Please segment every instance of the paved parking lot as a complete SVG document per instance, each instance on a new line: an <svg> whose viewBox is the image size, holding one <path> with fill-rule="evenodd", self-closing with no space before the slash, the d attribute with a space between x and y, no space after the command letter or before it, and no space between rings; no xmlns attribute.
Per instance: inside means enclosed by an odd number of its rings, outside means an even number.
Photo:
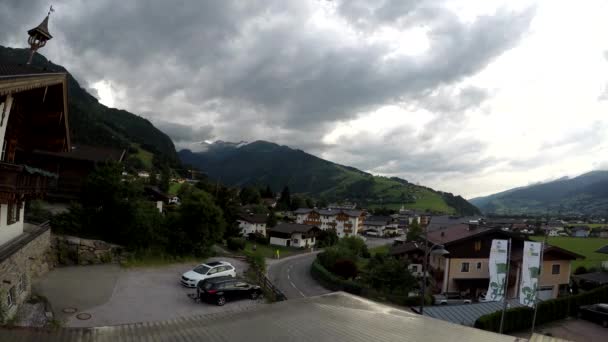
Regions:
<svg viewBox="0 0 608 342"><path fill-rule="evenodd" d="M186 295L196 290L182 287L178 282L182 273L192 268L195 264L176 264L169 266L146 268L134 268L124 269L116 265L77 266L59 268L49 273L34 285L34 291L48 298L57 317L65 322L66 327L89 327L164 320L180 317L228 311L237 311L263 304L264 300L245 300L230 302L222 307L204 303L196 303ZM232 263L240 275L246 270L247 264L237 259L221 258ZM84 313L90 315L90 319L80 320L77 316ZM63 312L66 309L76 308L76 312ZM89 315L80 315L85 318ZM213 258L209 261L219 259Z"/></svg>

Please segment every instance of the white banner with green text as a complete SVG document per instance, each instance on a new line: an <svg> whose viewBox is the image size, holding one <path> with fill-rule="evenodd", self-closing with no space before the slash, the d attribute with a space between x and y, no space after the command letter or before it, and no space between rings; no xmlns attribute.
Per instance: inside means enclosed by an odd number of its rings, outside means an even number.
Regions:
<svg viewBox="0 0 608 342"><path fill-rule="evenodd" d="M500 240L494 239L492 242L489 261L489 271L490 275L489 288L486 294L486 301L502 301L504 296L507 267L508 245L508 240Z"/></svg>
<svg viewBox="0 0 608 342"><path fill-rule="evenodd" d="M524 244L520 291L520 303L528 306L533 307L536 301L538 290L538 286L540 270L542 243L538 242L525 241Z"/></svg>

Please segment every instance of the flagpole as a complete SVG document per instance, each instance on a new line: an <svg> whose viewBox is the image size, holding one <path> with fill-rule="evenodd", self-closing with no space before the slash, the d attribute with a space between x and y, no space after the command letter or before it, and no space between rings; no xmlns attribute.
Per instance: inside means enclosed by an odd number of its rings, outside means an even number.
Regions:
<svg viewBox="0 0 608 342"><path fill-rule="evenodd" d="M505 282L503 296L503 306L500 323L499 332L501 335L503 331L503 329L505 312L507 308L507 299L508 285L508 281L510 269L511 244L511 237L508 241L507 263L506 269Z"/></svg>
<svg viewBox="0 0 608 342"><path fill-rule="evenodd" d="M534 332L537 314L538 302L538 292L540 288L540 278L542 273L542 269L544 253L544 242L541 242L540 253L540 260L538 277L536 291L534 299L534 310L531 331L532 335ZM545 239L546 241L546 236Z"/></svg>

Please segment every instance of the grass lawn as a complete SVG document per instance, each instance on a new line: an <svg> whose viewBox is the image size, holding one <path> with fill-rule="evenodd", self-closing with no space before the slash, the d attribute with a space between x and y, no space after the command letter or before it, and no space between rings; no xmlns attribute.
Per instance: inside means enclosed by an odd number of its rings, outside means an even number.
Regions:
<svg viewBox="0 0 608 342"><path fill-rule="evenodd" d="M132 146L138 149L136 156L139 160L140 159L144 166L147 170L151 170L153 167L153 162L152 164L153 157L153 153L150 152L143 149L137 144L133 144Z"/></svg>
<svg viewBox="0 0 608 342"><path fill-rule="evenodd" d="M182 184L178 183L170 183L169 189L168 192L171 195L176 195L179 189L181 188Z"/></svg>
<svg viewBox="0 0 608 342"><path fill-rule="evenodd" d="M369 249L370 254L374 255L377 254L381 253L384 254L388 254L389 251L391 246L389 245L384 245L375 247Z"/></svg>
<svg viewBox="0 0 608 342"><path fill-rule="evenodd" d="M267 258L275 258L275 252L278 248L279 252L280 258L282 258L293 255L310 251L306 249L293 248L280 246L268 245L256 244L257 251ZM246 244L245 251L249 252L253 252L253 243L247 240Z"/></svg>
<svg viewBox="0 0 608 342"><path fill-rule="evenodd" d="M572 272L579 266L583 266L587 268L592 267L599 267L602 261L608 260L608 254L594 253L594 251L605 245L608 245L608 238L587 238L565 237L548 237L548 243L550 244L585 256L585 260L577 260L572 263ZM533 236L532 239L536 241L544 241L544 236Z"/></svg>

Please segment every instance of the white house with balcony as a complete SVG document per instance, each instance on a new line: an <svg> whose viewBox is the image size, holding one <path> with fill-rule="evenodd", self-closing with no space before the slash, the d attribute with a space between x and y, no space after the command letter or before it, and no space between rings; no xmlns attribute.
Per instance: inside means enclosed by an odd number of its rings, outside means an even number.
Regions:
<svg viewBox="0 0 608 342"><path fill-rule="evenodd" d="M365 219L365 213L360 210L349 210L317 209L313 209L301 208L294 211L297 223L315 226L322 230L335 229L337 233L338 237L352 236L363 230L363 226Z"/></svg>
<svg viewBox="0 0 608 342"><path fill-rule="evenodd" d="M238 217L237 221L241 230L241 234L246 237L250 234L259 233L265 236L267 235L266 228L266 223L268 218L267 214L257 214L250 213L246 214L243 214Z"/></svg>

